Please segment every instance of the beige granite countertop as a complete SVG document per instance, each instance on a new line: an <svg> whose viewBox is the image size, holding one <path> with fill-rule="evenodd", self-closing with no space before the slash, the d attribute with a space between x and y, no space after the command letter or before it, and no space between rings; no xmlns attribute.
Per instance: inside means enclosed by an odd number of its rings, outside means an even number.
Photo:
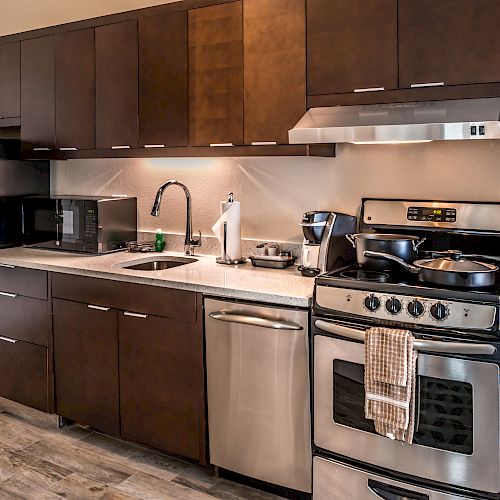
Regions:
<svg viewBox="0 0 500 500"><path fill-rule="evenodd" d="M197 262L161 271L139 271L119 267L127 262L146 259L153 260L159 256L169 256L184 257L183 254L171 252L141 254L137 253L121 252L97 256L27 248L0 249L0 264L85 276L131 282L201 292L208 295L233 298L300 307L308 307L311 303L314 283L314 279L301 276L295 267L282 270L259 268L253 267L250 261L244 265L230 266L216 264L214 256L196 255Z"/></svg>

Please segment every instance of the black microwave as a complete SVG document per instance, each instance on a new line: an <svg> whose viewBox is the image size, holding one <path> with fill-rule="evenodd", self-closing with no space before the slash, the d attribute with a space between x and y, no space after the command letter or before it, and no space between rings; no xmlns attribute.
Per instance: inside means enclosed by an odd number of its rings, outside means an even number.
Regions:
<svg viewBox="0 0 500 500"><path fill-rule="evenodd" d="M128 243L137 240L137 199L133 197L58 197L47 200L43 203L37 198L25 199L23 207L23 230L25 241L35 247L47 249L91 253L108 253L126 248Z"/></svg>

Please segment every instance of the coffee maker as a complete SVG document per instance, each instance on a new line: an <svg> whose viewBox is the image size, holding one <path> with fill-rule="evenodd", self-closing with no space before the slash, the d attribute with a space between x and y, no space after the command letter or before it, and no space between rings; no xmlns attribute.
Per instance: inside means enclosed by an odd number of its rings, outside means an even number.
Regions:
<svg viewBox="0 0 500 500"><path fill-rule="evenodd" d="M304 235L304 239L302 247L300 271L302 275L312 277L339 267L346 266L355 260L354 250L344 236L356 232L357 218L349 215L327 211L311 211L304 214L300 223Z"/></svg>

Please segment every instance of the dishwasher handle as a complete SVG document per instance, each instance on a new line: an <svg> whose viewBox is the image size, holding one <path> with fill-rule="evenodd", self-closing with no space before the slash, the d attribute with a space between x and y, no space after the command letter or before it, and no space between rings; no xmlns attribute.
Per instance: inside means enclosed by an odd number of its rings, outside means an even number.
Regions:
<svg viewBox="0 0 500 500"><path fill-rule="evenodd" d="M223 311L209 313L209 317L216 320L247 325L280 330L303 330L303 326L292 322L272 319L241 313L234 313Z"/></svg>
<svg viewBox="0 0 500 500"><path fill-rule="evenodd" d="M487 344L472 343L416 339L414 343L415 349L431 352L442 353L477 355L491 355L495 353L496 349L493 345ZM358 329L322 320L316 320L315 325L318 329L349 339L364 342L365 338L365 330Z"/></svg>

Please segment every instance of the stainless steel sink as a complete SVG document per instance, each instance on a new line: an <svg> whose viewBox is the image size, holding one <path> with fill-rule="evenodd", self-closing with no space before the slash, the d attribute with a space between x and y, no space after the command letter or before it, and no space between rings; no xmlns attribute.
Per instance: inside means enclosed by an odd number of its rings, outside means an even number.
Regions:
<svg viewBox="0 0 500 500"><path fill-rule="evenodd" d="M164 258L153 260L149 260L135 261L128 264L121 265L120 267L127 269L137 270L144 271L158 271L172 268L184 265L195 262L197 262L197 259L184 257L162 257Z"/></svg>

